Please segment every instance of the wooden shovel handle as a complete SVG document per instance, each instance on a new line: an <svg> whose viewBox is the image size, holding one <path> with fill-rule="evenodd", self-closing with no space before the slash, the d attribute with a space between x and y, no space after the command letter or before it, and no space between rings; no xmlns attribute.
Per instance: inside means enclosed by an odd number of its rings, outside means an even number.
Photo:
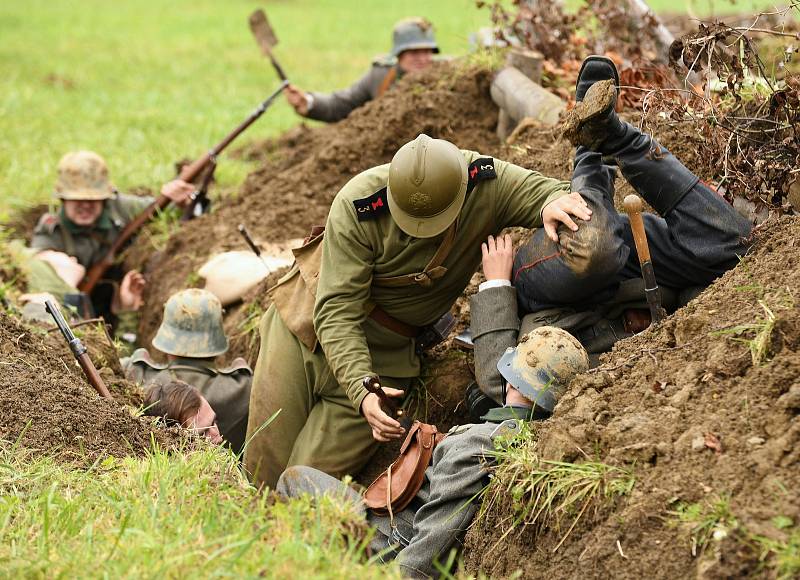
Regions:
<svg viewBox="0 0 800 580"><path fill-rule="evenodd" d="M641 264L651 261L648 242L646 237L644 225L641 213L643 208L643 204L641 198L634 193L625 197L623 202L624 208L629 217L635 243L640 263Z"/></svg>

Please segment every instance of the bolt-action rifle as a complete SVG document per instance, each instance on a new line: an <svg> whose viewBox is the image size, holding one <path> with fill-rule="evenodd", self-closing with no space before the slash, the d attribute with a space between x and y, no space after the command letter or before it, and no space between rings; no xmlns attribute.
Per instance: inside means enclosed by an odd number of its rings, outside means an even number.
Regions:
<svg viewBox="0 0 800 580"><path fill-rule="evenodd" d="M88 382L103 398L112 399L111 395L87 353L87 349L80 340L73 333L57 306L52 301L48 300L45 303L46 310L50 313L59 329L67 342L73 354L81 367Z"/></svg>
<svg viewBox="0 0 800 580"><path fill-rule="evenodd" d="M80 291L90 294L105 273L114 263L116 256L129 240L134 237L143 226L154 217L157 212L163 209L170 203L170 199L162 194L129 223L128 223L103 257L89 269L85 277L79 285ZM264 101L237 127L208 152L192 163L184 167L179 174L179 178L187 182L193 182L212 163L216 161L216 157L235 139L251 125L267 110L288 84L285 80L277 90Z"/></svg>

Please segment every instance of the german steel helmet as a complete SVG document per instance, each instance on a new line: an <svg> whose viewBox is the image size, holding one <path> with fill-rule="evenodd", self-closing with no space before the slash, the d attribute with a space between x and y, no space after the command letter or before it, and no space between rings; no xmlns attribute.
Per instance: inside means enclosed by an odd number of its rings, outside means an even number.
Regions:
<svg viewBox="0 0 800 580"><path fill-rule="evenodd" d="M524 335L517 347L507 349L496 365L504 379L524 396L545 410L551 412L572 379L589 368L589 359L586 351L577 339L563 329L544 325Z"/></svg>
<svg viewBox="0 0 800 580"><path fill-rule="evenodd" d="M113 195L113 188L109 182L108 167L102 157L92 151L78 151L65 154L58 164L55 191L55 196L63 200L88 200L93 201L110 199Z"/></svg>
<svg viewBox="0 0 800 580"><path fill-rule="evenodd" d="M432 25L427 19L418 17L412 17L397 22L393 30L393 35L392 56L396 57L400 55L403 51L417 49L430 49L435 53L439 53L439 48L436 42Z"/></svg>
<svg viewBox="0 0 800 580"><path fill-rule="evenodd" d="M390 213L400 229L410 236L418 238L430 238L442 233L456 220L464 203L468 182L468 165L464 156L458 148L450 142L421 134L414 140L402 146L391 160L388 179L387 196Z"/></svg>
<svg viewBox="0 0 800 580"><path fill-rule="evenodd" d="M163 320L152 343L154 347L165 353L181 357L203 358L216 356L228 351L228 341L223 329L222 320L222 305L213 293L200 289L187 289L174 294L165 303Z"/></svg>

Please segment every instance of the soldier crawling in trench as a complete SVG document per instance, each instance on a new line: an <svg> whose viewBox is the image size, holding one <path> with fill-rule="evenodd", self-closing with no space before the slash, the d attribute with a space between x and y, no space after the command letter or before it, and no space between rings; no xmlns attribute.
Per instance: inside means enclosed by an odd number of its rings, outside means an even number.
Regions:
<svg viewBox="0 0 800 580"><path fill-rule="evenodd" d="M408 18L396 23L393 32L393 42L391 54L375 61L369 71L351 87L330 93L307 92L293 85L289 85L284 92L290 104L298 114L311 119L328 122L334 122L344 119L354 110L371 100L378 98L391 88L403 75L427 69L433 62L433 55L439 51L431 23L423 18Z"/></svg>

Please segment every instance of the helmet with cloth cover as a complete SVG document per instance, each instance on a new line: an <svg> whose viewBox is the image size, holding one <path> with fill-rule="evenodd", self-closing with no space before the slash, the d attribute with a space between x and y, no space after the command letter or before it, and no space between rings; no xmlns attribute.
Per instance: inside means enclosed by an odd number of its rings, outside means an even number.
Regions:
<svg viewBox="0 0 800 580"><path fill-rule="evenodd" d="M546 411L551 412L572 379L589 368L589 359L586 351L577 339L563 329L550 326L542 326L524 335L516 347L507 349L496 365L504 379L525 397Z"/></svg>
<svg viewBox="0 0 800 580"><path fill-rule="evenodd" d="M413 237L420 238L434 237L445 231L457 218L465 201L468 184L468 164L462 152L452 143L420 134L416 139L402 146L393 157L390 166L387 190L387 200L391 216L403 232Z"/></svg>
<svg viewBox="0 0 800 580"><path fill-rule="evenodd" d="M163 319L155 337L152 341L153 346L164 353L180 357L205 358L217 356L228 350L228 340L225 335L222 323L222 307L218 298L210 292L202 289L187 289L174 294L168 299L165 305Z"/></svg>
<svg viewBox="0 0 800 580"><path fill-rule="evenodd" d="M397 22L393 30L393 35L392 56L397 57L403 52L407 50L430 49L435 53L439 53L439 48L434 35L433 26L427 19L419 17L412 17Z"/></svg>
<svg viewBox="0 0 800 580"><path fill-rule="evenodd" d="M59 161L54 196L62 200L91 201L100 201L112 198L114 194L114 190L109 181L108 168L106 163L102 157L96 153L88 151L69 152Z"/></svg>

